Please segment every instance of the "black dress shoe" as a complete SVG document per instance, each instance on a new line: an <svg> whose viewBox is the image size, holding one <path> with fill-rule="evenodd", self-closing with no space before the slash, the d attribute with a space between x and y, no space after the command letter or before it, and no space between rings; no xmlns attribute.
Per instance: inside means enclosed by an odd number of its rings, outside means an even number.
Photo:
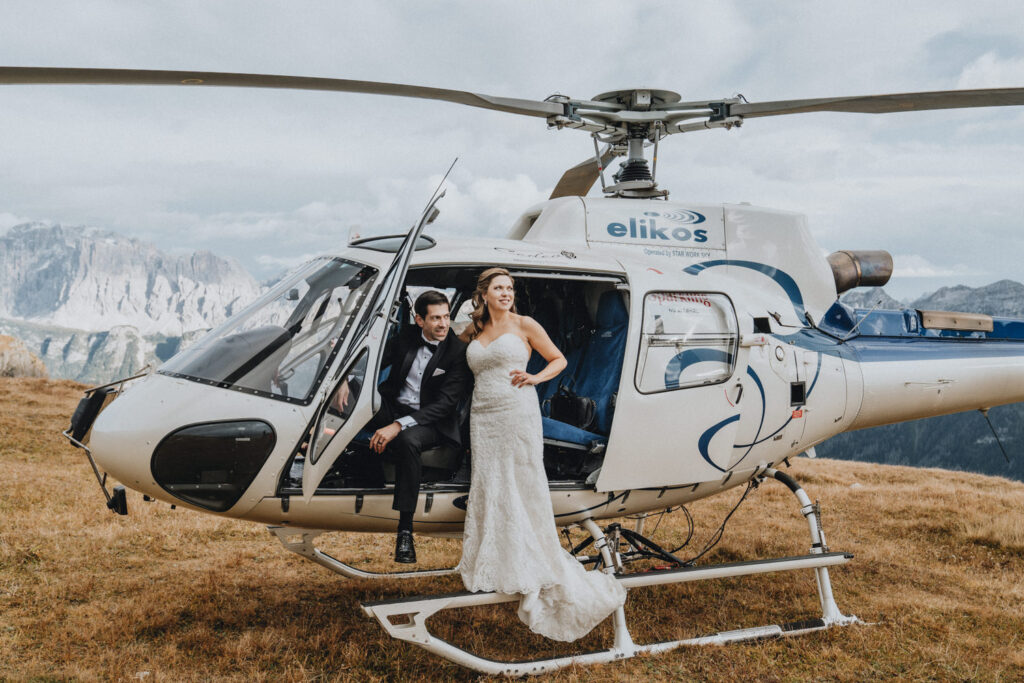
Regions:
<svg viewBox="0 0 1024 683"><path fill-rule="evenodd" d="M400 530L397 535L395 549L394 561L398 563L404 563L409 564L416 563L416 558L414 546L413 535L411 531L404 530Z"/></svg>

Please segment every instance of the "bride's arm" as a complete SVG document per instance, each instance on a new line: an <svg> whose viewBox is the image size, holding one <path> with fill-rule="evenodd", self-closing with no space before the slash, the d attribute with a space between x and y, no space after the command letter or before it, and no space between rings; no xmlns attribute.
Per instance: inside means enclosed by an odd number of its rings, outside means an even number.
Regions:
<svg viewBox="0 0 1024 683"><path fill-rule="evenodd" d="M534 385L542 383L555 377L565 369L567 362L564 356L550 338L542 326L533 319L527 316L521 316L521 330L526 334L529 345L543 357L549 364L538 373L531 375L522 370L514 370L510 372L513 386Z"/></svg>

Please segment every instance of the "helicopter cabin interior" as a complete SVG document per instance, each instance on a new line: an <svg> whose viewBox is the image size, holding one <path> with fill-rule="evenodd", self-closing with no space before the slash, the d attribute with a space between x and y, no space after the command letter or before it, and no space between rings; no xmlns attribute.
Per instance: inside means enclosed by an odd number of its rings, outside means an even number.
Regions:
<svg viewBox="0 0 1024 683"><path fill-rule="evenodd" d="M567 359L567 367L557 377L537 386L544 431L544 464L549 481L556 486L578 487L593 483L601 466L612 420L627 340L629 302L626 281L621 275L603 273L559 272L554 270L512 269L516 292L516 311L537 319ZM471 298L478 275L491 265L410 268L404 284L398 325L389 334L400 335L416 325L412 306L416 296L430 288L443 292L452 304L452 334L458 334L470 324ZM368 448L370 432L364 429L340 454L316 491L320 495L389 490L394 481L394 467ZM469 396L460 408L463 447L447 444L423 452L422 491L468 488L472 455L468 446ZM311 428L310 438L293 453L279 482L279 495L296 495L300 492L306 447L315 441L313 430L322 428L319 423ZM546 362L535 352L525 369L532 373L541 370ZM376 381L383 382L391 368L382 367ZM357 371L368 372L364 363Z"/></svg>

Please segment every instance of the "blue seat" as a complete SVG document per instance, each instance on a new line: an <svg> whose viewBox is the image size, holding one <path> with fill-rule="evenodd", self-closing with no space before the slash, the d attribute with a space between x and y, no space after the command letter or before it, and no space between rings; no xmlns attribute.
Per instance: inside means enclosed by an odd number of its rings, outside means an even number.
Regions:
<svg viewBox="0 0 1024 683"><path fill-rule="evenodd" d="M575 427L571 425L546 417L542 417L543 435L545 440L575 445L588 450L596 443L606 445L607 437Z"/></svg>
<svg viewBox="0 0 1024 683"><path fill-rule="evenodd" d="M603 293L599 301L595 329L585 344L566 353L567 367L555 378L536 387L542 408L545 438L586 446L596 441L605 442L611 426L614 400L621 374L628 329L628 313L621 294L615 290ZM560 386L566 386L578 395L593 399L595 403L595 420L594 431L586 431L550 418L547 403ZM535 353L527 368L527 372L538 372L544 365L544 359Z"/></svg>
<svg viewBox="0 0 1024 683"><path fill-rule="evenodd" d="M569 385L577 395L591 398L595 401L596 413L594 431L608 435L611 426L614 400L621 375L628 329L628 312L619 291L609 291L602 294L599 302L594 333L580 354L580 361L572 376L574 381Z"/></svg>
<svg viewBox="0 0 1024 683"><path fill-rule="evenodd" d="M565 330L564 307L559 306L554 293L550 293L551 295L541 299L532 313L535 320L543 327L557 347L561 350L567 361L567 366L560 374L536 387L543 414L548 415L547 402L556 391L560 382L564 382L573 376L579 362L581 347L571 347ZM547 361L536 351L531 354L526 369L527 373L534 374L540 371L547 365Z"/></svg>

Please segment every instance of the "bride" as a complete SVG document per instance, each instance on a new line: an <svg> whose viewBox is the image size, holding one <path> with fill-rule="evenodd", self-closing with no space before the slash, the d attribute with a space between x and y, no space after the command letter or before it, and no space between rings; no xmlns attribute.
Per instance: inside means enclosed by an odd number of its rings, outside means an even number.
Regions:
<svg viewBox="0 0 1024 683"><path fill-rule="evenodd" d="M518 616L531 630L551 639L570 641L582 637L625 602L625 591L611 575L587 570L559 544L543 461L542 423L537 395L532 386L556 377L566 366L565 358L535 319L515 313L513 280L504 268L491 268L481 273L473 297L472 323L462 334L469 343L466 359L476 378L469 421L473 461L462 556L458 569L468 590L521 594ZM549 362L543 370L531 376L524 369L534 349Z"/></svg>

